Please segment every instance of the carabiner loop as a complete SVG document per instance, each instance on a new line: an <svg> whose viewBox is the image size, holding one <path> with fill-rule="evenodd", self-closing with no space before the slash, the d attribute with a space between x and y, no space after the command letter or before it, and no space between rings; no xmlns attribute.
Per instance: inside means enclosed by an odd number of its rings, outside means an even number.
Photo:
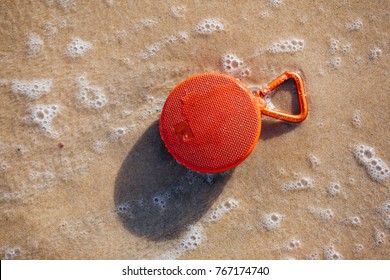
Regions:
<svg viewBox="0 0 390 280"><path fill-rule="evenodd" d="M265 87L259 90L255 94L256 96L262 99L268 94L275 89L285 82L290 79L294 79L297 91L298 98L300 110L300 114L296 115L289 114L281 112L271 110L266 107L261 106L261 113L268 116L285 121L290 122L298 123L303 121L307 116L308 112L308 108L305 94L303 81L302 77L298 74L294 72L285 72L271 82Z"/></svg>

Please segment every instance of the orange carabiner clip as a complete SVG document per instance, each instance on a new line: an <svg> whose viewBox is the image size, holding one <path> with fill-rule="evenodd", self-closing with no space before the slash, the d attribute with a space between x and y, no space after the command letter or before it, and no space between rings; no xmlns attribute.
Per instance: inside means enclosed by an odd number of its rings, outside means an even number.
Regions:
<svg viewBox="0 0 390 280"><path fill-rule="evenodd" d="M175 87L168 97L163 108L160 120L160 134L168 150L178 162L189 168L199 172L210 173L222 172L235 167L245 159L253 150L257 143L261 129L261 114L267 115L282 120L295 123L303 121L307 117L308 109L304 89L303 81L299 74L292 72L285 72L265 87L253 94L249 88L239 80L228 75L213 73L205 73L193 76L188 78ZM297 89L300 111L299 115L293 115L268 109L264 97L279 86L289 79L294 79Z"/></svg>
<svg viewBox="0 0 390 280"><path fill-rule="evenodd" d="M296 115L293 115L281 112L271 110L266 107L261 108L261 112L265 115L275 118L290 122L295 122L293 123L302 122L306 118L308 113L308 109L302 77L298 74L294 72L285 72L267 85L267 86L257 91L257 92L254 94L260 98L264 98L268 94L285 82L290 79L294 79L296 87L300 110L300 114Z"/></svg>

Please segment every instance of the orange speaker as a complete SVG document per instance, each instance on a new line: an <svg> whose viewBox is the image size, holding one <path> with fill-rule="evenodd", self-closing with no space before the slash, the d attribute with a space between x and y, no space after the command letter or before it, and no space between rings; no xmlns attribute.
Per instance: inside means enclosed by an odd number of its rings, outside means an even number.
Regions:
<svg viewBox="0 0 390 280"><path fill-rule="evenodd" d="M292 72L285 72L265 87L254 93L238 79L227 75L214 73L205 73L189 77L174 88L165 102L160 119L160 134L168 150L177 161L188 168L199 172L210 173L223 172L236 166L240 163L250 154L257 144L261 129L261 113L266 115L289 122L301 122L306 118L308 111L304 90L303 80L299 74ZM264 97L288 79L293 79L296 85L300 109L300 114L293 115L267 109Z"/></svg>

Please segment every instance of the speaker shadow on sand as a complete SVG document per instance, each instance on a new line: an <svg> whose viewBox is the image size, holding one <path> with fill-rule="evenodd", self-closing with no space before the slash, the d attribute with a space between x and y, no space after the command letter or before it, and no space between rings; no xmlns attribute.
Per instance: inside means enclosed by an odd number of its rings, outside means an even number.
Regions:
<svg viewBox="0 0 390 280"><path fill-rule="evenodd" d="M155 122L149 127L132 148L121 166L116 178L114 199L118 214L125 227L133 234L157 241L169 240L178 237L189 225L194 223L204 215L222 191L232 172L233 171L211 175L194 172L180 165L167 151L159 133L159 123Z"/></svg>

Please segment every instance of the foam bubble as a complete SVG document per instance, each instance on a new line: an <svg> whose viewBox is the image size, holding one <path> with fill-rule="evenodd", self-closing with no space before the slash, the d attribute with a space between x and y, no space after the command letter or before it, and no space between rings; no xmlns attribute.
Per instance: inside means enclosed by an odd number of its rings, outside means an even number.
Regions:
<svg viewBox="0 0 390 280"><path fill-rule="evenodd" d="M210 215L204 220L207 222L211 222L219 220L227 213L238 207L239 203L236 199L232 198L228 198L225 202L221 203L217 208L212 209Z"/></svg>
<svg viewBox="0 0 390 280"><path fill-rule="evenodd" d="M376 47L372 49L371 49L369 53L369 58L371 59L375 59L379 58L382 54L382 50Z"/></svg>
<svg viewBox="0 0 390 280"><path fill-rule="evenodd" d="M295 250L300 248L301 244L301 241L296 239L294 239L290 240L287 244L286 243L284 247L289 251Z"/></svg>
<svg viewBox="0 0 390 280"><path fill-rule="evenodd" d="M260 14L260 18L265 18L270 16L270 11L266 9L264 11L263 9L261 13Z"/></svg>
<svg viewBox="0 0 390 280"><path fill-rule="evenodd" d="M179 249L173 249L168 251L163 253L163 254L158 257L158 259L165 260L174 260L179 258L183 253L183 251Z"/></svg>
<svg viewBox="0 0 390 280"><path fill-rule="evenodd" d="M368 164L368 163L371 159L375 157L375 149L372 147L371 147L364 145L360 145L356 146L354 151L353 152L355 157L359 162L360 163L364 165Z"/></svg>
<svg viewBox="0 0 390 280"><path fill-rule="evenodd" d="M341 184L338 182L333 182L328 186L327 191L328 195L333 197L334 196L335 196L340 192L341 188Z"/></svg>
<svg viewBox="0 0 390 280"><path fill-rule="evenodd" d="M313 166L313 168L319 166L321 162L319 158L316 156L312 154L309 154L308 157L309 162L312 168Z"/></svg>
<svg viewBox="0 0 390 280"><path fill-rule="evenodd" d="M353 152L355 157L365 168L369 176L374 180L378 182L383 183L390 175L389 167L387 165L383 160L375 156L375 149L371 147L364 145L358 145Z"/></svg>
<svg viewBox="0 0 390 280"><path fill-rule="evenodd" d="M310 189L314 187L313 180L309 177L302 177L301 179L294 181L293 181L286 183L281 187L282 191L290 191L299 190Z"/></svg>
<svg viewBox="0 0 390 280"><path fill-rule="evenodd" d="M332 38L331 37L330 44L330 53L333 54L340 49L340 41L338 39Z"/></svg>
<svg viewBox="0 0 390 280"><path fill-rule="evenodd" d="M52 129L52 120L59 114L61 107L60 105L56 104L45 105L41 104L43 105L37 105L30 108L31 113L31 117L27 118L27 122L32 125L37 125L40 130L46 133L50 134L54 136L58 133Z"/></svg>
<svg viewBox="0 0 390 280"><path fill-rule="evenodd" d="M346 43L342 45L341 44L340 40L339 40L335 38L331 38L329 48L330 46L330 53L333 54L334 54L339 51L346 52L347 52L351 51L352 47L350 43ZM336 57L333 61L336 63L338 63L338 59ZM335 60L337 61L334 61Z"/></svg>
<svg viewBox="0 0 390 280"><path fill-rule="evenodd" d="M77 100L80 102L83 107L91 109L99 109L103 107L107 104L108 101L102 88L98 86L91 86L85 75L82 75L76 79L76 83L80 86L79 91L77 96Z"/></svg>
<svg viewBox="0 0 390 280"><path fill-rule="evenodd" d="M319 260L320 258L320 256L318 252L315 252L311 253L308 257L309 260Z"/></svg>
<svg viewBox="0 0 390 280"><path fill-rule="evenodd" d="M119 127L110 131L108 135L108 139L112 142L118 141L119 140L131 130L127 127Z"/></svg>
<svg viewBox="0 0 390 280"><path fill-rule="evenodd" d="M144 101L145 99L147 105L143 112L141 114L142 119L147 119L153 114L161 112L163 106L165 102L165 99L163 98L155 98L152 96L147 95L145 96L144 97Z"/></svg>
<svg viewBox="0 0 390 280"><path fill-rule="evenodd" d="M178 38L174 35L170 35L172 36L168 36L165 40L165 43L168 44L172 44L176 42Z"/></svg>
<svg viewBox="0 0 390 280"><path fill-rule="evenodd" d="M341 65L342 60L341 57L334 57L336 58L332 58L330 61L330 65L335 69L339 68Z"/></svg>
<svg viewBox="0 0 390 280"><path fill-rule="evenodd" d="M275 8L277 8L281 5L283 4L283 0L270 0L270 5Z"/></svg>
<svg viewBox="0 0 390 280"><path fill-rule="evenodd" d="M195 33L204 35L208 35L218 31L224 30L224 24L223 24L221 19L219 18L209 18L202 21L195 26L194 31Z"/></svg>
<svg viewBox="0 0 390 280"><path fill-rule="evenodd" d="M390 176L389 168L385 162L382 159L378 158L373 158L366 167L369 176L376 181L382 183Z"/></svg>
<svg viewBox="0 0 390 280"><path fill-rule="evenodd" d="M244 63L242 59L233 54L224 54L226 55L222 56L221 62L222 70L227 74L237 78L242 78L251 74L249 69Z"/></svg>
<svg viewBox="0 0 390 280"><path fill-rule="evenodd" d="M120 30L119 30L115 32L114 37L118 42L122 42L128 35L126 31L127 30L122 30L124 29Z"/></svg>
<svg viewBox="0 0 390 280"><path fill-rule="evenodd" d="M350 43L346 43L348 44L343 45L341 49L341 51L346 52L350 52L352 49L352 47Z"/></svg>
<svg viewBox="0 0 390 280"><path fill-rule="evenodd" d="M186 41L189 37L189 36L188 32L184 31L182 31L178 33L179 40L180 38L182 41Z"/></svg>
<svg viewBox="0 0 390 280"><path fill-rule="evenodd" d="M66 51L66 55L72 58L75 58L83 56L86 52L92 48L92 44L77 37L76 37L74 38L73 38L72 42L67 45Z"/></svg>
<svg viewBox="0 0 390 280"><path fill-rule="evenodd" d="M380 209L380 212L382 216L386 215L390 215L390 200L386 200L388 201L385 201L382 205Z"/></svg>
<svg viewBox="0 0 390 280"><path fill-rule="evenodd" d="M133 113L133 111L125 109L125 111L124 109L121 113L121 118L125 118L132 115Z"/></svg>
<svg viewBox="0 0 390 280"><path fill-rule="evenodd" d="M93 146L93 148L97 153L101 153L105 152L106 147L108 143L109 142L98 140L94 142L92 148Z"/></svg>
<svg viewBox="0 0 390 280"><path fill-rule="evenodd" d="M127 202L117 205L116 210L116 212L120 214L125 215L130 218L132 217L132 212L131 214L132 206L130 202Z"/></svg>
<svg viewBox="0 0 390 280"><path fill-rule="evenodd" d="M349 220L350 220L352 225L360 225L361 223L361 218L357 216L352 216L354 217L350 217Z"/></svg>
<svg viewBox="0 0 390 280"><path fill-rule="evenodd" d="M76 83L81 87L87 86L89 85L89 81L87 80L87 76L88 75L84 74L76 78Z"/></svg>
<svg viewBox="0 0 390 280"><path fill-rule="evenodd" d="M3 192L0 196L0 200L1 202L10 203L18 201L26 194L26 190L22 190L22 191L13 192L9 193L5 193Z"/></svg>
<svg viewBox="0 0 390 280"><path fill-rule="evenodd" d="M28 51L27 49L29 56L34 57L38 55L43 50L44 46L44 42L42 38L38 35L34 33L33 33L29 34L26 44L28 49Z"/></svg>
<svg viewBox="0 0 390 280"><path fill-rule="evenodd" d="M60 28L65 28L68 24L68 20L67 19L64 19L60 20L58 24Z"/></svg>
<svg viewBox="0 0 390 280"><path fill-rule="evenodd" d="M324 256L326 260L339 260L343 259L343 257L340 253L335 250L334 245L328 245L324 247Z"/></svg>
<svg viewBox="0 0 390 280"><path fill-rule="evenodd" d="M160 255L160 259L176 259L183 255L185 252L197 249L200 244L205 240L205 238L203 234L203 228L199 225L192 225L188 227L188 230L180 240L173 250L171 250L165 253L161 256Z"/></svg>
<svg viewBox="0 0 390 280"><path fill-rule="evenodd" d="M188 184L192 185L197 181L195 180L199 179L201 175L198 173L194 171L190 170L188 170L185 175L185 176L187 180Z"/></svg>
<svg viewBox="0 0 390 280"><path fill-rule="evenodd" d="M272 44L267 50L268 51L272 53L294 53L296 52L303 51L305 45L305 41L303 39L297 38L294 38L286 40L281 40Z"/></svg>
<svg viewBox="0 0 390 280"><path fill-rule="evenodd" d="M56 34L57 32L58 34L58 28L55 24L51 22L47 22L44 27L44 31L47 36L51 36Z"/></svg>
<svg viewBox="0 0 390 280"><path fill-rule="evenodd" d="M357 128L360 128L361 126L362 120L362 116L360 110L356 110L353 114L352 121L353 126Z"/></svg>
<svg viewBox="0 0 390 280"><path fill-rule="evenodd" d="M350 185L354 185L356 182L356 180L352 177L351 176L348 180L348 182Z"/></svg>
<svg viewBox="0 0 390 280"><path fill-rule="evenodd" d="M348 31L355 31L360 30L363 26L363 22L359 19L354 22L349 24L348 23L346 27Z"/></svg>
<svg viewBox="0 0 390 280"><path fill-rule="evenodd" d="M4 162L3 161L0 165L0 172L4 172L5 171L11 167L8 163Z"/></svg>
<svg viewBox="0 0 390 280"><path fill-rule="evenodd" d="M385 238L386 236L384 232L377 230L376 231L374 235L374 239L375 245L378 245L379 246L384 244L385 242Z"/></svg>
<svg viewBox="0 0 390 280"><path fill-rule="evenodd" d="M217 175L213 174L206 174L206 182L211 185L212 183L213 185L214 180ZM237 202L238 204L238 201Z"/></svg>
<svg viewBox="0 0 390 280"><path fill-rule="evenodd" d="M11 89L14 94L19 94L27 97L34 100L39 99L41 96L50 92L52 85L52 80L48 79L44 79L40 80L13 80L12 82Z"/></svg>
<svg viewBox="0 0 390 280"><path fill-rule="evenodd" d="M156 195L153 197L152 198L152 202L157 206L160 208L160 214L162 214L165 212L168 200L172 197L172 190L169 190L165 192L166 193Z"/></svg>
<svg viewBox="0 0 390 280"><path fill-rule="evenodd" d="M50 36L52 36L58 33L59 29L65 28L68 24L68 22L66 18L56 18L55 20L51 21L47 21L44 26L44 30L45 35Z"/></svg>
<svg viewBox="0 0 390 280"><path fill-rule="evenodd" d="M180 31L178 34L166 36L161 39L161 40L146 47L146 50L142 51L138 53L139 58L144 60L150 58L154 56L167 46L171 45L180 41L183 42L183 41L187 41L189 37L188 32L184 31Z"/></svg>
<svg viewBox="0 0 390 280"><path fill-rule="evenodd" d="M363 251L364 249L364 245L359 243L357 243L356 245L355 243L354 251L355 253L359 253Z"/></svg>
<svg viewBox="0 0 390 280"><path fill-rule="evenodd" d="M49 180L53 180L55 177L54 173L48 170L45 170L41 172L37 171L32 171L29 173L29 177L31 180L35 180L42 179L46 181Z"/></svg>
<svg viewBox="0 0 390 280"><path fill-rule="evenodd" d="M184 13L187 11L187 7L183 5L179 6L172 6L170 9L171 14L175 17L178 18L182 18L184 17Z"/></svg>
<svg viewBox="0 0 390 280"><path fill-rule="evenodd" d="M76 7L76 0L58 0L58 3L64 8L72 8Z"/></svg>
<svg viewBox="0 0 390 280"><path fill-rule="evenodd" d="M146 28L150 28L157 25L158 24L158 20L154 18L146 18L148 19L144 19L137 23L136 28L137 29Z"/></svg>
<svg viewBox="0 0 390 280"><path fill-rule="evenodd" d="M262 225L266 230L271 231L279 229L280 227L281 222L284 217L280 214L275 212L273 213L269 213L264 215L262 219Z"/></svg>
<svg viewBox="0 0 390 280"><path fill-rule="evenodd" d="M105 95L103 89L97 86L88 86L80 88L77 98L84 107L92 109L99 109L105 106L107 102L106 96Z"/></svg>
<svg viewBox="0 0 390 280"><path fill-rule="evenodd" d="M386 227L390 229L390 200L388 200L384 202L379 210L379 212L386 226Z"/></svg>
<svg viewBox="0 0 390 280"><path fill-rule="evenodd" d="M183 249L188 250L195 250L204 240L203 232L203 228L199 225L193 225L191 226L190 226L188 231L186 235L181 239L180 245Z"/></svg>
<svg viewBox="0 0 390 280"><path fill-rule="evenodd" d="M329 221L332 217L333 219L333 213L332 209L325 209L319 208L317 214L318 212L318 215L321 219L325 221Z"/></svg>
<svg viewBox="0 0 390 280"><path fill-rule="evenodd" d="M360 226L361 224L361 218L358 216L353 216L346 218L341 221L344 225Z"/></svg>
<svg viewBox="0 0 390 280"><path fill-rule="evenodd" d="M21 252L20 248L18 247L2 247L0 251L4 257L1 259L10 260L11 260L15 258L16 257L20 256Z"/></svg>
<svg viewBox="0 0 390 280"><path fill-rule="evenodd" d="M328 208L314 207L309 207L308 209L309 213L313 214L314 215L322 220L326 222L330 221L333 217L334 215L332 209Z"/></svg>
<svg viewBox="0 0 390 280"><path fill-rule="evenodd" d="M160 42L157 43L149 45L146 49L146 51L139 53L139 57L142 59L147 59L155 55L165 46L164 43Z"/></svg>

